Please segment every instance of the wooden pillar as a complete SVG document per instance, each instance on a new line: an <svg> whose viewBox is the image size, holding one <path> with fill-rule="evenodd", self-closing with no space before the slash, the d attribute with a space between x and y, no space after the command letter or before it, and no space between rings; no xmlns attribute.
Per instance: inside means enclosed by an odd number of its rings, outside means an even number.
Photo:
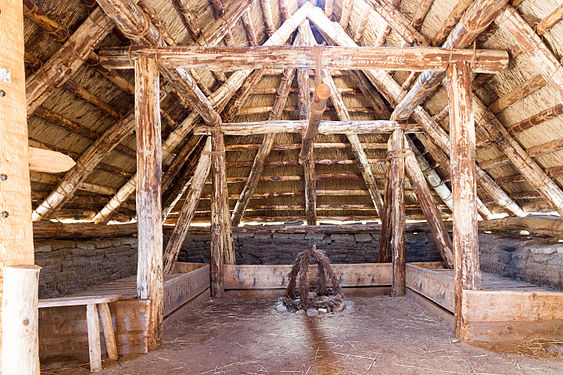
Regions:
<svg viewBox="0 0 563 375"><path fill-rule="evenodd" d="M137 151L137 180L136 199L138 230L138 249L137 294L138 298L151 300L148 339L149 350L153 350L159 347L162 342L163 298L163 267L162 252L163 246L161 208L161 194L162 156L159 90L159 72L157 62L152 59L142 57L135 60L135 108Z"/></svg>
<svg viewBox="0 0 563 375"><path fill-rule="evenodd" d="M224 289L223 282L225 257L227 246L226 241L232 239L232 234L226 234L225 231L230 230L230 226L226 227L226 220L230 219L226 211L227 207L225 201L227 198L227 182L225 160L225 149L223 133L215 130L212 134L212 180L213 186L211 204L211 244L210 248L211 268L211 291L213 296L217 298L222 296Z"/></svg>
<svg viewBox="0 0 563 375"><path fill-rule="evenodd" d="M479 255L476 198L475 155L475 129L472 108L470 72L468 63L454 63L448 68L446 81L449 99L450 111L450 132L451 148L450 152L451 166L451 180L453 196L453 233L455 284L455 303L454 312L456 337L462 338L464 334L464 329L461 317L462 301L462 289L470 290L479 289L481 276L479 265Z"/></svg>
<svg viewBox="0 0 563 375"><path fill-rule="evenodd" d="M402 296L406 294L405 271L405 232L406 226L405 219L404 196L404 181L405 173L404 150L404 131L401 129L397 129L392 134L390 138L391 174L391 194L392 198L391 215L391 243L392 265L392 283L391 296Z"/></svg>
<svg viewBox="0 0 563 375"><path fill-rule="evenodd" d="M391 243L391 215L392 197L391 164L389 160L386 163L385 183L384 200L384 205L381 217L381 228L378 249L378 263L387 263L391 262L390 241Z"/></svg>
<svg viewBox="0 0 563 375"><path fill-rule="evenodd" d="M25 75L24 66L24 37L22 0L6 0L0 4L0 38L0 69L5 76L0 79L0 237L0 293L2 293L3 272L5 266L20 264L34 264L33 234L31 216L31 194L28 158L28 131L26 117ZM13 339L2 334L0 344L1 351L3 342L11 343Z"/></svg>
<svg viewBox="0 0 563 375"><path fill-rule="evenodd" d="M33 265L25 265L21 266L8 266L4 268L3 277L4 287L2 298L2 328L3 340L7 345L3 345L2 352L0 373L4 374L39 375L38 309L38 284L40 267Z"/></svg>

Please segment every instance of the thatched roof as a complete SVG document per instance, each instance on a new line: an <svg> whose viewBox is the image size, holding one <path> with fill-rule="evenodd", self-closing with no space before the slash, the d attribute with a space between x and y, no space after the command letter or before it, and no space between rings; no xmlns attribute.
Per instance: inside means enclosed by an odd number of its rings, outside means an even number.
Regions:
<svg viewBox="0 0 563 375"><path fill-rule="evenodd" d="M504 29L494 24L485 30L475 44L478 48L507 50L510 54L509 68L498 75L476 75L473 89L478 98L495 113L496 118L508 129L531 117L553 108L557 115L521 131L512 131L511 135L558 187L563 187L563 121L560 94L541 78L542 68L537 66ZM56 85L41 106L28 116L30 146L58 149L76 159L110 126L133 110L133 96L125 91L134 85L133 70L107 71L90 56L68 79L93 97L86 101L70 83ZM345 135L317 135L315 152L317 180L317 211L320 219L375 220L378 216ZM244 215L243 221L264 220L303 221L305 208L303 167L297 163L302 138L296 134L278 134L260 181ZM53 57L98 6L95 1L63 0L26 0L25 35L28 79ZM88 189L78 189L50 218L55 219L69 218L90 220L135 173L135 136L131 132L121 143L122 147L113 149L83 181L106 188L103 195ZM477 126L477 162L526 213L555 212L555 208L506 156L502 148L489 140L484 130ZM226 9L242 2L238 0L140 0L153 6L159 20L177 45L191 45L198 36L188 29L179 12L179 3L192 16L196 26L203 30L220 18L210 4L218 1ZM345 30L361 46L372 46L383 39L383 46L403 46L403 38L393 29L382 39L388 24L365 0L318 0L316 5L325 10L327 4L333 4L332 21L340 22L345 5L351 3L351 14ZM229 204L233 208L250 172L262 136L226 136ZM443 0L425 1L401 0L393 2L407 19L423 15L419 31L429 41L433 41L454 8L465 1ZM276 97L275 93L280 83L280 71L267 71L252 90L233 122L267 120ZM374 110L355 80L344 71L332 72L337 87L343 91L344 101L353 120L386 119L394 104L384 98L388 113ZM255 0L250 7L250 18L258 45L266 41L268 36L262 3L270 2L274 30L284 22L279 8L287 2L291 16L303 1ZM384 186L387 135L360 135L381 191ZM510 2L532 28L562 6L558 0L525 0ZM184 147L195 148L170 186L169 191L185 181L199 157L204 140L195 143L191 132L162 163L164 172ZM160 104L167 115L163 120L163 140L191 113L171 93ZM55 189L56 183L65 174L46 176L36 174L31 177L34 209ZM563 54L563 22L558 22L541 34L541 40L559 62ZM252 39L242 19L232 24L230 34L219 45L250 46ZM433 116L441 114L448 101L446 89L442 85L422 106ZM204 69L196 69L204 92L211 93L221 86L219 75ZM116 27L93 50L130 44L129 38ZM415 145L448 185L450 179L446 168L438 163L420 140L413 136ZM210 177L197 210L195 221L210 221ZM422 220L423 216L407 179L406 196L407 218ZM135 200L133 195L113 213L112 219L124 221L135 217ZM298 97L294 83L281 119L297 119ZM493 214L511 214L478 186L478 195ZM32 15L42 10L54 24L65 32L49 33ZM409 72L389 72L400 85L408 79ZM451 217L451 212L436 194L435 200L444 217ZM167 223L173 223L182 204L182 198L168 217ZM324 119L338 120L330 102ZM449 128L447 115L436 118L447 133ZM329 43L312 25L317 43ZM94 105L93 96L108 106ZM534 88L522 95L526 83ZM76 130L76 125L92 132ZM422 10L426 5L428 10L426 16ZM294 176L279 179L275 176Z"/></svg>

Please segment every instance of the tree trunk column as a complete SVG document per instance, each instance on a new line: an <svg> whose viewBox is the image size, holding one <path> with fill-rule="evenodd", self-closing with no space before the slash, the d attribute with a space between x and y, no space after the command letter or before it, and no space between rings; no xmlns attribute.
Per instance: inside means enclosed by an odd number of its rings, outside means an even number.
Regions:
<svg viewBox="0 0 563 375"><path fill-rule="evenodd" d="M477 223L475 161L475 131L474 120L472 112L471 85L469 73L469 65L465 63L454 63L447 69L447 87L449 99L450 115L450 132L451 148L450 152L451 166L451 176L453 196L453 234L455 281L455 305L454 312L456 337L460 338L464 337L464 326L461 318L462 300L462 289L471 290L479 289L481 277L479 264L478 229Z"/></svg>
<svg viewBox="0 0 563 375"><path fill-rule="evenodd" d="M28 155L28 131L26 117L26 105L24 59L24 38L22 1L17 0L2 1L0 12L0 23L4 30L0 35L0 67L5 75L0 81L0 140L0 294L3 290L3 277L4 267L11 265L31 265L34 261L33 233L31 217L31 194ZM2 342L10 344L15 340L4 333L0 332L2 338L0 342L0 351L2 347ZM2 307L0 303L0 312Z"/></svg>
<svg viewBox="0 0 563 375"><path fill-rule="evenodd" d="M396 129L390 137L391 175L391 194L392 198L391 215L391 243L392 265L392 283L391 296L402 296L406 294L405 271L405 232L406 226L405 219L404 196L405 160L404 159L404 131L401 129Z"/></svg>
<svg viewBox="0 0 563 375"><path fill-rule="evenodd" d="M227 251L231 249L227 244L227 240L232 239L232 235L224 232L231 229L226 224L226 220L230 219L227 210L225 202L227 198L227 181L225 159L225 149L223 133L215 130L212 134L212 181L213 185L211 205L211 238L210 253L211 263L211 291L213 296L217 298L222 296L224 289L224 264L227 260Z"/></svg>
<svg viewBox="0 0 563 375"><path fill-rule="evenodd" d="M162 157L159 88L159 73L158 66L155 60L141 57L135 61L135 110L137 149L137 179L136 202L137 211L138 245L137 296L141 299L149 299L151 304L148 337L148 345L150 351L159 347L162 342L163 302L163 266L162 253L163 245L161 203L161 171Z"/></svg>

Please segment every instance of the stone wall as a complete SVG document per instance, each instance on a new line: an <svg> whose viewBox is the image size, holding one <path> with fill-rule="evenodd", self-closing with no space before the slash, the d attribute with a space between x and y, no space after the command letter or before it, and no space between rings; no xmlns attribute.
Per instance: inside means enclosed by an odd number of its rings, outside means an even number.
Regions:
<svg viewBox="0 0 563 375"><path fill-rule="evenodd" d="M562 290L563 286L563 244L555 239L545 239L501 236L494 234L480 234L480 257L481 269L486 272L490 272L540 285L548 286Z"/></svg>
<svg viewBox="0 0 563 375"><path fill-rule="evenodd" d="M137 238L124 238L89 240L41 240L35 241L35 263L41 266L39 282L39 298L54 297L71 294L88 288L92 286L102 284L110 281L135 275L137 266Z"/></svg>
<svg viewBox="0 0 563 375"><path fill-rule="evenodd" d="M332 263L364 263L377 262L378 252L378 235L372 235L368 233L344 234L325 234L319 233L297 234L241 233L234 235L234 239L237 264L291 264L298 253L317 243L317 248L324 250ZM440 255L431 238L429 233L425 232L406 233L406 249L407 261L440 261ZM209 262L209 252L210 240L208 235L189 235L185 241L179 256L179 261L196 262Z"/></svg>

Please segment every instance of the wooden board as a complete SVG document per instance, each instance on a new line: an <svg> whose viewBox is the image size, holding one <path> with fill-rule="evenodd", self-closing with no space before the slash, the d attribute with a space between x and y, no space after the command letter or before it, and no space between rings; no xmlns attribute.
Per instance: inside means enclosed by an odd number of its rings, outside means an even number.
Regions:
<svg viewBox="0 0 563 375"><path fill-rule="evenodd" d="M286 288L288 281L287 276L291 269L291 265L225 265L225 289L267 289ZM342 287L391 286L391 264L387 263L364 263L362 264L337 264L331 265L339 278L339 281ZM312 283L316 282L317 266L312 264L309 269L309 279Z"/></svg>
<svg viewBox="0 0 563 375"><path fill-rule="evenodd" d="M176 262L175 265L174 269L174 273L187 273L206 266L208 265L204 263L186 262Z"/></svg>
<svg viewBox="0 0 563 375"><path fill-rule="evenodd" d="M208 264L191 272L182 274L179 276L166 281L164 284L164 316L168 315L194 298L210 287L210 268Z"/></svg>
<svg viewBox="0 0 563 375"><path fill-rule="evenodd" d="M453 313L454 305L454 297L453 270L448 270L430 269L411 264L406 264L406 286L410 289L422 295Z"/></svg>
<svg viewBox="0 0 563 375"><path fill-rule="evenodd" d="M58 307L69 306L82 306L90 304L96 304L113 302L120 299L123 296L119 295L104 295L96 296L85 296L65 297L57 298L43 299L39 300L38 304L38 308Z"/></svg>

